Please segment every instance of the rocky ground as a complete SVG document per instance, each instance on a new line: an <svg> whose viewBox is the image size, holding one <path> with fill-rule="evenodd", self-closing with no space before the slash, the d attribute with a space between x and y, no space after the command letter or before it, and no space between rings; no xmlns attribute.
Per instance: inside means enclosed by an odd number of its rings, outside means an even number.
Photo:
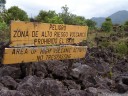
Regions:
<svg viewBox="0 0 128 96"><path fill-rule="evenodd" d="M0 96L128 96L128 57L119 57L114 53L112 47L108 48L94 47L92 48L88 48L88 51L85 57L86 58L80 59L72 60L73 64L72 67L68 68L72 61L67 60L57 61L53 61L37 62L32 64L32 75L28 75L26 68L27 68L29 64L5 65L0 64ZM0 54L2 54L4 46L2 45L5 45L1 43L2 47L1 45Z"/></svg>

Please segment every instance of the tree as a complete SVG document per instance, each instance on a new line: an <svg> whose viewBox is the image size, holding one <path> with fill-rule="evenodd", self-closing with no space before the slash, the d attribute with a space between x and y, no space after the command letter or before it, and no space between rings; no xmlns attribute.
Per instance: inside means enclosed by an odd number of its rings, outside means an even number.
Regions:
<svg viewBox="0 0 128 96"><path fill-rule="evenodd" d="M95 25L96 27L96 22L89 19L86 20L87 25L89 28L91 30L96 28Z"/></svg>
<svg viewBox="0 0 128 96"><path fill-rule="evenodd" d="M64 23L65 24L69 24L70 20L69 22L70 18L70 13L68 11L69 7L68 9L67 5L61 7L62 11L63 12L59 14L60 18L62 18L62 19Z"/></svg>
<svg viewBox="0 0 128 96"><path fill-rule="evenodd" d="M12 20L19 20L24 21L28 21L28 17L27 13L23 10L17 7L18 6L14 6L10 8L9 8L6 13L7 20L5 21L8 23Z"/></svg>
<svg viewBox="0 0 128 96"><path fill-rule="evenodd" d="M128 31L128 21L126 21L123 26L124 26L124 31Z"/></svg>
<svg viewBox="0 0 128 96"><path fill-rule="evenodd" d="M63 23L62 19L58 16L59 15L55 13L57 12L51 10L47 11L41 10L36 18L37 21L47 23L53 23L58 24L56 23L62 24Z"/></svg>
<svg viewBox="0 0 128 96"><path fill-rule="evenodd" d="M111 19L112 18L106 18L105 22L102 23L101 29L106 32L108 32L112 31L113 27L113 25Z"/></svg>
<svg viewBox="0 0 128 96"><path fill-rule="evenodd" d="M73 14L71 14L70 17L70 24L77 25L86 25L86 19L84 17L75 15Z"/></svg>
<svg viewBox="0 0 128 96"><path fill-rule="evenodd" d="M62 13L59 13L60 19L61 17L65 25L66 24L79 25L86 25L85 18L81 16L78 16L69 12L69 7L68 9L67 5L61 7L62 11Z"/></svg>

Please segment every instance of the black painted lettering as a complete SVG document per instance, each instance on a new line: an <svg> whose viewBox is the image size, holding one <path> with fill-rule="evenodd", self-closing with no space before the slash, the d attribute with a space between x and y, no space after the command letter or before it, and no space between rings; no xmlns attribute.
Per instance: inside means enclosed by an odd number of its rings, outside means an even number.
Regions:
<svg viewBox="0 0 128 96"><path fill-rule="evenodd" d="M85 48L75 48L74 47L73 52L85 52Z"/></svg>
<svg viewBox="0 0 128 96"><path fill-rule="evenodd" d="M37 61L43 61L43 55L39 55L41 56L37 56Z"/></svg>
<svg viewBox="0 0 128 96"><path fill-rule="evenodd" d="M49 30L64 30L65 32L66 28L66 25L58 24L50 24Z"/></svg>
<svg viewBox="0 0 128 96"><path fill-rule="evenodd" d="M28 49L25 49L25 50L24 54L28 54Z"/></svg>
<svg viewBox="0 0 128 96"><path fill-rule="evenodd" d="M68 37L68 32L54 32L54 37Z"/></svg>
<svg viewBox="0 0 128 96"><path fill-rule="evenodd" d="M32 31L32 37L38 37L38 31Z"/></svg>
<svg viewBox="0 0 128 96"><path fill-rule="evenodd" d="M13 37L17 37L17 31L14 31L14 33Z"/></svg>
<svg viewBox="0 0 128 96"><path fill-rule="evenodd" d="M49 30L53 30L53 24L50 24Z"/></svg>
<svg viewBox="0 0 128 96"><path fill-rule="evenodd" d="M52 50L51 48L44 48L46 49L42 49L40 52L40 54L48 54L49 52L49 55Z"/></svg>
<svg viewBox="0 0 128 96"><path fill-rule="evenodd" d="M33 48L31 51L31 54L35 54L36 52L35 48L34 50Z"/></svg>
<svg viewBox="0 0 128 96"><path fill-rule="evenodd" d="M70 37L85 37L86 35L86 33L80 32L70 32Z"/></svg>
<svg viewBox="0 0 128 96"><path fill-rule="evenodd" d="M16 52L16 54L20 54L20 49L17 49Z"/></svg>
<svg viewBox="0 0 128 96"><path fill-rule="evenodd" d="M28 50L26 48L25 50L21 49L13 49L12 54L28 54Z"/></svg>
<svg viewBox="0 0 128 96"><path fill-rule="evenodd" d="M66 41L67 44L71 44L75 43L74 40L74 38L67 38Z"/></svg>
<svg viewBox="0 0 128 96"><path fill-rule="evenodd" d="M15 49L13 49L12 52L12 54L15 54Z"/></svg>
<svg viewBox="0 0 128 96"><path fill-rule="evenodd" d="M67 47L62 48L60 47L53 50L54 53L70 53L71 52L71 48L65 48Z"/></svg>
<svg viewBox="0 0 128 96"><path fill-rule="evenodd" d="M52 37L52 32L50 31L43 31L41 37Z"/></svg>
<svg viewBox="0 0 128 96"><path fill-rule="evenodd" d="M46 60L59 60L70 59L71 58L71 54L56 54L54 55L46 55Z"/></svg>
<svg viewBox="0 0 128 96"><path fill-rule="evenodd" d="M34 45L38 45L47 44L57 44L57 38L43 38L41 39L34 39Z"/></svg>
<svg viewBox="0 0 128 96"><path fill-rule="evenodd" d="M64 39L62 38L59 39L59 44L64 44Z"/></svg>
<svg viewBox="0 0 128 96"><path fill-rule="evenodd" d="M29 37L29 35L28 31L22 31L18 29L16 30L14 30L14 34L13 37Z"/></svg>

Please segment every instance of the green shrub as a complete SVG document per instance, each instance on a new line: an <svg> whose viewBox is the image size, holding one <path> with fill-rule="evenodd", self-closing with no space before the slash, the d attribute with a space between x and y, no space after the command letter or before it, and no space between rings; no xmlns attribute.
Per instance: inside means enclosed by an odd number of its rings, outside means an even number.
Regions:
<svg viewBox="0 0 128 96"><path fill-rule="evenodd" d="M110 44L110 42L106 41L101 41L103 42L100 42L99 46L107 48L105 47L108 47Z"/></svg>
<svg viewBox="0 0 128 96"><path fill-rule="evenodd" d="M9 40L9 28L5 22L0 22L0 42L4 42Z"/></svg>
<svg viewBox="0 0 128 96"><path fill-rule="evenodd" d="M127 55L128 53L128 47L126 43L125 42L121 42L119 43L115 46L116 48L116 52L120 54L121 55Z"/></svg>
<svg viewBox="0 0 128 96"><path fill-rule="evenodd" d="M7 28L7 24L4 22L0 22L0 30L6 30Z"/></svg>

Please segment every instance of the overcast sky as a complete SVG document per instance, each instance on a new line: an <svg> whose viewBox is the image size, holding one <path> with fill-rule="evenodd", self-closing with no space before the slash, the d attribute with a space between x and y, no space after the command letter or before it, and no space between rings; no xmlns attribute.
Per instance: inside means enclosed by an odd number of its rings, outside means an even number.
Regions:
<svg viewBox="0 0 128 96"><path fill-rule="evenodd" d="M58 13L61 12L61 7L65 5L67 5L69 8L69 12L70 12L77 15L82 16L86 17L84 18L101 17L106 17L110 15L115 12L122 10L128 10L128 0L6 0L6 9L10 8L12 6L17 6L27 12L28 15L33 17L37 15L38 14L40 10L55 10L57 14Z"/></svg>

